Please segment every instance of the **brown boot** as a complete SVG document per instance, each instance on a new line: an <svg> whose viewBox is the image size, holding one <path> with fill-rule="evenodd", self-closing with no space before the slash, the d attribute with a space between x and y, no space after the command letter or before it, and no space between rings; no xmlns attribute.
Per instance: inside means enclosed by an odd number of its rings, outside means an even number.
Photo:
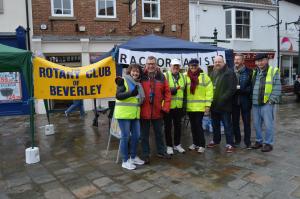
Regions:
<svg viewBox="0 0 300 199"><path fill-rule="evenodd" d="M262 148L261 151L264 152L269 152L273 150L273 146L269 144L265 144Z"/></svg>
<svg viewBox="0 0 300 199"><path fill-rule="evenodd" d="M254 149L258 149L263 147L264 146L260 143L258 142L254 142L256 143L250 148Z"/></svg>

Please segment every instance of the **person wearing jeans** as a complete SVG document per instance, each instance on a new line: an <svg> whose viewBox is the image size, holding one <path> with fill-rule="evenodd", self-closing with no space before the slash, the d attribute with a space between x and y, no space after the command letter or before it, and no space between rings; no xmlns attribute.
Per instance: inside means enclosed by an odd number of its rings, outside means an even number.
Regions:
<svg viewBox="0 0 300 199"><path fill-rule="evenodd" d="M256 60L257 68L254 72L253 76L252 85L253 89L252 94L252 102L253 106L252 108L254 124L255 129L256 133L256 141L252 148L257 149L261 148L261 152L269 152L273 150L274 140L275 125L274 116L275 108L275 104L280 102L281 89L281 85L279 73L278 68L270 66L269 63L267 54L261 53L262 54L257 54L255 60ZM265 126L265 138L263 137L262 132L262 126L263 122Z"/></svg>
<svg viewBox="0 0 300 199"><path fill-rule="evenodd" d="M213 99L211 108L211 112L213 131L213 140L208 144L207 148L212 148L218 145L221 141L221 137L220 122L222 121L224 125L224 129L226 138L226 153L233 153L233 141L232 122L231 117L232 107L232 103L233 97L236 91L237 85L237 80L235 75L233 71L225 64L222 56L217 56L214 61L214 68L211 74L211 78L213 83L214 89Z"/></svg>
<svg viewBox="0 0 300 199"><path fill-rule="evenodd" d="M134 165L143 165L144 163L136 154L138 141L140 134L140 106L144 100L145 97L143 89L140 83L140 75L142 71L141 67L135 64L131 64L128 68L124 79L120 77L116 77L117 88L115 109L114 112L114 116L118 121L121 132L121 140L120 147L123 160L122 167L131 171L137 167ZM130 152L128 149L128 144L130 138Z"/></svg>
<svg viewBox="0 0 300 199"><path fill-rule="evenodd" d="M73 103L65 112L66 117L68 117L70 113L75 111L77 107L78 109L79 107L80 112L80 116L84 116L85 112L84 113L83 102L82 100L73 100Z"/></svg>

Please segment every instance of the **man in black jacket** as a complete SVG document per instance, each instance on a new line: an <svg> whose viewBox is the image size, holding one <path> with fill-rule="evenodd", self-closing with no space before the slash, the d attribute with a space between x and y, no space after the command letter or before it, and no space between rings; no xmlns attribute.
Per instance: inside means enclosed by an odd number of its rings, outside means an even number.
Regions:
<svg viewBox="0 0 300 199"><path fill-rule="evenodd" d="M238 147L241 141L240 120L240 114L242 118L244 129L244 143L247 149L251 149L251 122L250 124L251 118L251 107L252 103L251 99L252 81L252 70L248 68L244 65L244 58L243 54L236 54L234 60L235 65L234 69L237 79L237 83L238 83L236 92L234 96L233 104L232 117L233 127L234 145Z"/></svg>
<svg viewBox="0 0 300 199"><path fill-rule="evenodd" d="M220 122L222 121L224 125L224 129L226 138L226 153L233 153L233 143L231 114L232 110L232 103L233 97L236 91L237 84L237 80L235 75L233 71L225 64L222 56L217 56L214 61L214 68L211 74L211 79L213 83L214 87L214 93L213 100L211 108L211 113L213 129L213 141L209 142L208 148L212 148L218 145L221 141L221 137Z"/></svg>

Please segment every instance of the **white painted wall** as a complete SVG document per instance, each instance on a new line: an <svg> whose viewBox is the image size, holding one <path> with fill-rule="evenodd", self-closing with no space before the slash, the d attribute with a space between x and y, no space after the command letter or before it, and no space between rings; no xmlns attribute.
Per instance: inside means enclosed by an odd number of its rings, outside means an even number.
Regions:
<svg viewBox="0 0 300 199"><path fill-rule="evenodd" d="M24 27L26 30L26 11L25 0L3 0L4 13L2 14L0 14L0 32L15 32L15 29L20 25Z"/></svg>
<svg viewBox="0 0 300 199"><path fill-rule="evenodd" d="M292 39L293 45L293 49L298 52L298 37L299 32L297 31L295 26L292 24L288 25L286 30L285 24L288 23L292 22L297 21L300 15L300 6L284 1L279 1L280 3L280 19L282 20L282 24L280 26L280 31L281 37L284 36L286 36Z"/></svg>
<svg viewBox="0 0 300 199"><path fill-rule="evenodd" d="M269 50L276 51L277 47L277 36L275 27L262 27L270 25L276 24L276 20L271 17L268 13L268 9L253 9L252 16L252 35L250 40L241 40L231 39L229 43L218 43L218 46L233 49L236 51ZM225 11L222 5L212 5L204 4L190 3L189 7L190 9L190 13L189 17L190 23L190 40L195 42L204 41L210 41L208 40L200 39L200 36L213 36L214 27L218 29L218 39L226 39L225 26ZM276 17L276 10L270 10L270 14Z"/></svg>

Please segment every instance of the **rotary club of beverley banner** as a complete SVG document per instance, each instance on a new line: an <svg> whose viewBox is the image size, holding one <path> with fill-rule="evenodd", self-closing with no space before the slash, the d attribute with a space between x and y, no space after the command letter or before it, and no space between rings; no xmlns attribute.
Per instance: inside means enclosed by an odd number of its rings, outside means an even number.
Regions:
<svg viewBox="0 0 300 199"><path fill-rule="evenodd" d="M35 98L40 99L84 99L103 98L114 97L116 92L115 80L116 74L116 65L114 60L110 57L104 59L96 63L87 66L74 68L62 66L48 61L41 58L37 57L33 59L34 73L34 94Z"/></svg>

